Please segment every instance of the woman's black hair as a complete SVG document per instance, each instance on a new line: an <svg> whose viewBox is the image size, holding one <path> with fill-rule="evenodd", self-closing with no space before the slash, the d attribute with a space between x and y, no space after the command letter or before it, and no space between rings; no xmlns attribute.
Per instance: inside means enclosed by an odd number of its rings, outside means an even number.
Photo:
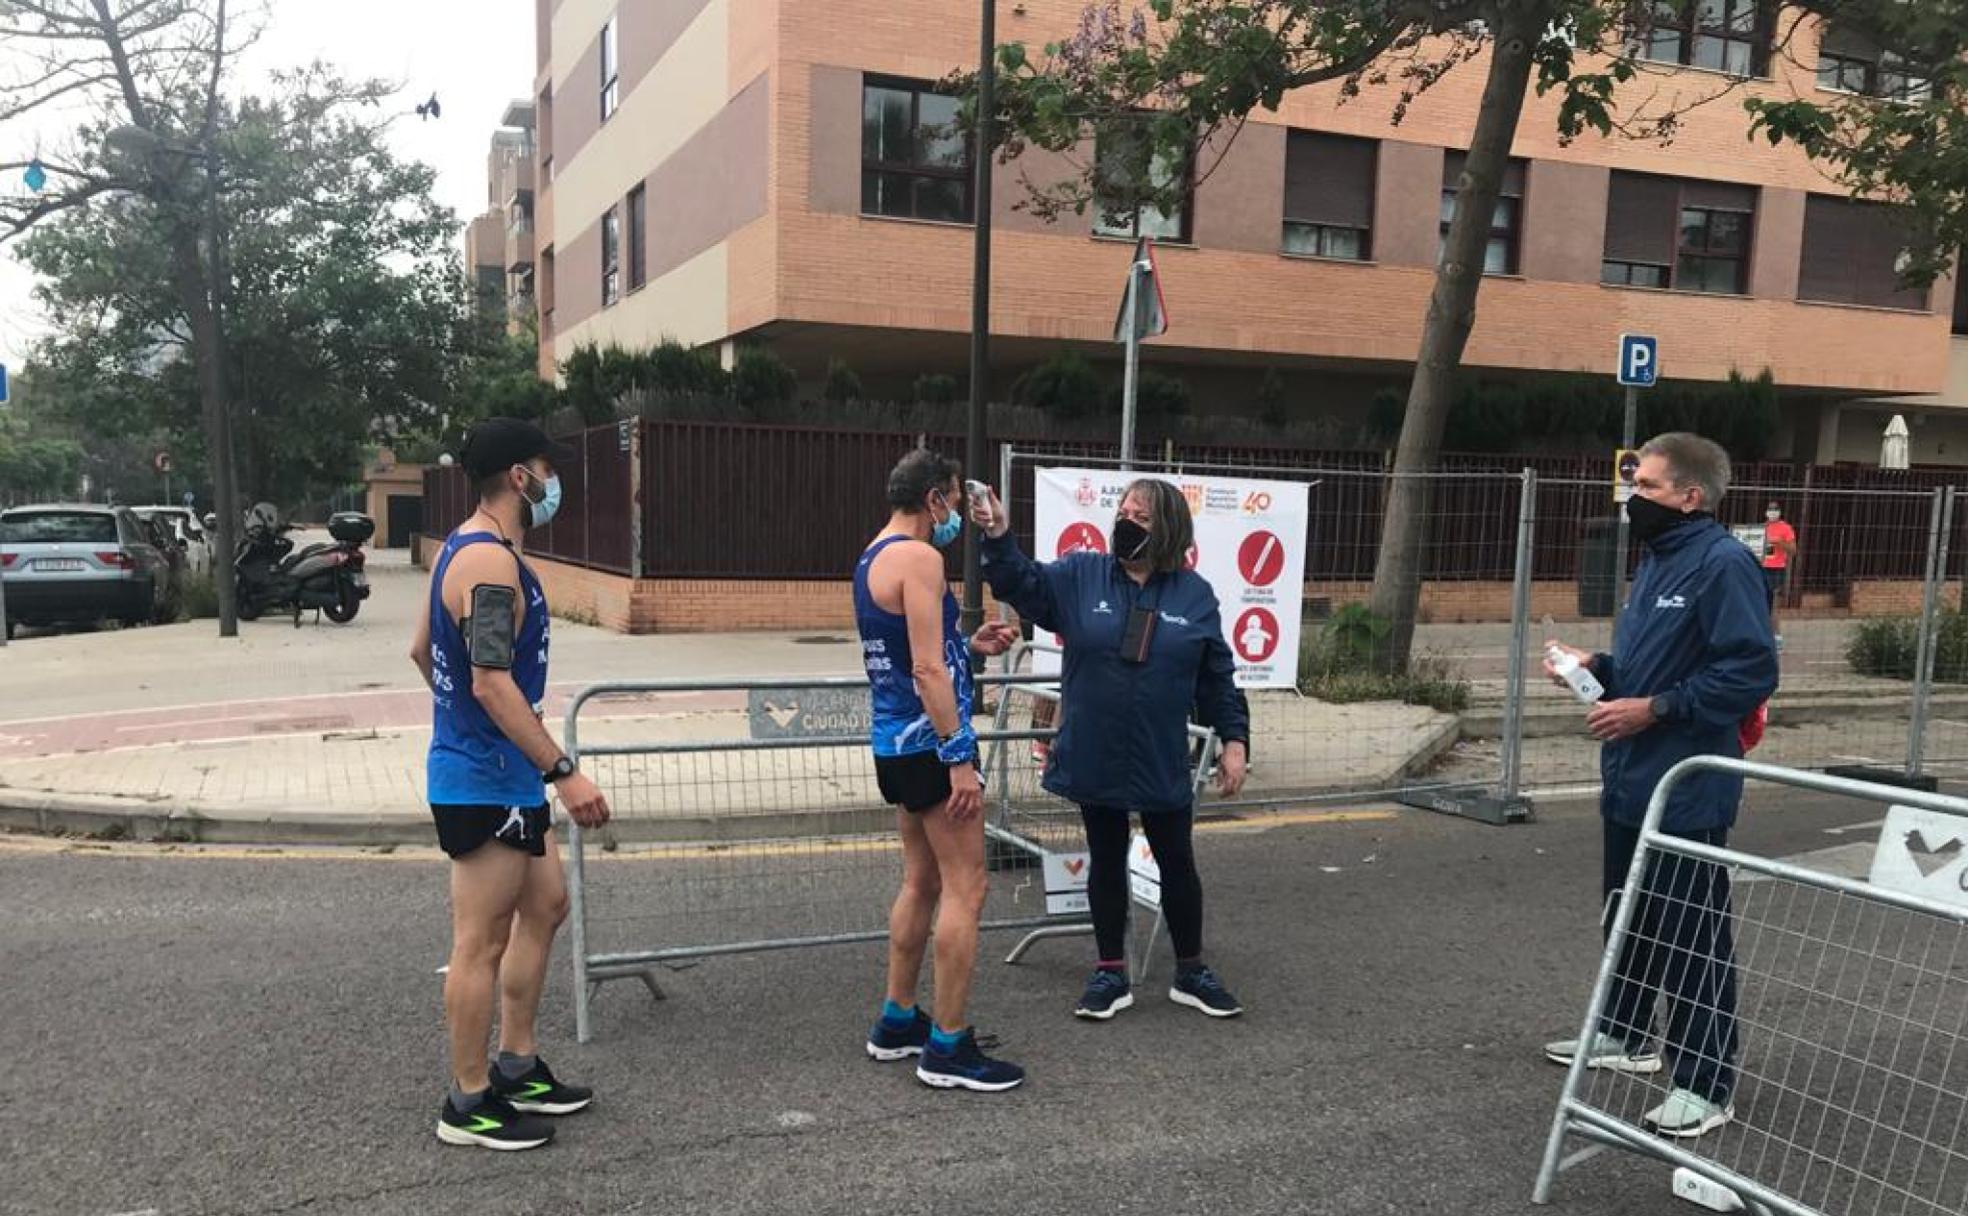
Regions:
<svg viewBox="0 0 1968 1216"><path fill-rule="evenodd" d="M905 510L921 510L928 494L934 490L945 489L961 475L961 466L957 461L946 458L929 449L919 447L906 455L895 465L888 477L886 489L887 502L893 508Z"/></svg>
<svg viewBox="0 0 1968 1216"><path fill-rule="evenodd" d="M1149 528L1151 535L1146 558L1154 571L1172 572L1183 568L1194 542L1194 526L1187 500L1177 486L1170 482L1154 478L1143 478L1130 483L1122 497L1138 494L1146 500L1150 514Z"/></svg>

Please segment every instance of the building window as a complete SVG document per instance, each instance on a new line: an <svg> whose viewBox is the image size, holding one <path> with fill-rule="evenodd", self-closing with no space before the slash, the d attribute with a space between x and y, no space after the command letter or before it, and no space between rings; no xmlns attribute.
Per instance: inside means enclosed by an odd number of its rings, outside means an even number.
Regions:
<svg viewBox="0 0 1968 1216"><path fill-rule="evenodd" d="M1655 0L1650 13L1629 39L1628 54L1649 61L1708 69L1743 77L1768 75L1776 6L1773 0Z"/></svg>
<svg viewBox="0 0 1968 1216"><path fill-rule="evenodd" d="M1814 194L1807 197L1800 264L1798 299L1920 310L1928 309L1928 290L1902 287L1898 267L1910 234L1893 208L1886 205L1860 202L1840 197Z"/></svg>
<svg viewBox="0 0 1968 1216"><path fill-rule="evenodd" d="M619 100L619 72L618 17L612 14L601 30L599 51L600 73L600 117L605 122L616 111Z"/></svg>
<svg viewBox="0 0 1968 1216"><path fill-rule="evenodd" d="M1726 294L1743 294L1746 287L1747 252L1753 212L1709 207L1684 207L1680 213L1680 242L1673 286L1681 290Z"/></svg>
<svg viewBox="0 0 1968 1216"><path fill-rule="evenodd" d="M646 185L638 184L627 196L628 224L628 285L630 291L635 291L644 285L646 273Z"/></svg>
<svg viewBox="0 0 1968 1216"><path fill-rule="evenodd" d="M601 233L601 259L602 303L604 307L615 304L620 296L620 216L616 209L612 208L602 216Z"/></svg>
<svg viewBox="0 0 1968 1216"><path fill-rule="evenodd" d="M1601 281L1607 284L1726 294L1745 294L1747 287L1748 252L1754 223L1756 191L1753 187L1614 171L1610 185Z"/></svg>
<svg viewBox="0 0 1968 1216"><path fill-rule="evenodd" d="M1910 71L1902 58L1882 49L1870 39L1856 31L1828 24L1823 28L1817 72L1817 85L1821 89L1907 102L1923 102L1932 95L1931 78Z"/></svg>
<svg viewBox="0 0 1968 1216"><path fill-rule="evenodd" d="M958 124L958 99L917 85L871 81L863 88L863 214L965 224L972 220L973 183L969 140Z"/></svg>
<svg viewBox="0 0 1968 1216"><path fill-rule="evenodd" d="M536 290L540 313L540 329L543 337L552 335L556 300L556 256L553 247L547 247L540 252L536 281Z"/></svg>
<svg viewBox="0 0 1968 1216"><path fill-rule="evenodd" d="M1964 249L1957 258L1955 272L1955 293L1953 307L1952 332L1957 335L1968 336L1968 249Z"/></svg>
<svg viewBox="0 0 1968 1216"><path fill-rule="evenodd" d="M1492 214L1489 238L1485 250L1484 273L1490 275L1513 275L1518 273L1519 253L1526 174L1526 162L1518 157L1507 161L1497 202ZM1440 214L1440 247L1444 248L1455 213L1455 198L1467 153L1450 149L1445 155Z"/></svg>
<svg viewBox="0 0 1968 1216"><path fill-rule="evenodd" d="M539 178L542 185L551 183L553 178L553 94L550 86L540 93L537 115L537 149L540 160Z"/></svg>
<svg viewBox="0 0 1968 1216"><path fill-rule="evenodd" d="M1098 235L1186 242L1190 235L1191 209L1186 200L1163 208L1142 200L1144 195L1188 184L1191 154L1175 155L1154 149L1145 119L1109 126L1096 133L1095 166L1094 232Z"/></svg>
<svg viewBox="0 0 1968 1216"><path fill-rule="evenodd" d="M1285 253L1349 260L1369 260L1372 256L1372 224L1379 143L1372 140L1295 130L1288 133L1282 244Z"/></svg>
<svg viewBox="0 0 1968 1216"><path fill-rule="evenodd" d="M1609 259L1602 264L1602 282L1613 285L1663 289L1667 288L1670 268L1666 265L1615 260Z"/></svg>

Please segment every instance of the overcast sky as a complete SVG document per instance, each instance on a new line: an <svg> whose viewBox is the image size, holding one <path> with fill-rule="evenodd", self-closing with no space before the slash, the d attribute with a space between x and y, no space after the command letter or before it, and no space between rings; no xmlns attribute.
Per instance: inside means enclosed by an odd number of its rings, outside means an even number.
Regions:
<svg viewBox="0 0 1968 1216"><path fill-rule="evenodd" d="M380 77L403 84L402 110L437 92L444 113L438 122L421 122L412 114L397 123L392 138L399 155L436 166L438 199L466 219L486 209L486 162L489 137L508 101L530 96L535 64L533 0L267 0L270 21L264 37L242 69L234 91L249 91L263 86L267 72L321 58L352 76ZM0 249L0 307L0 363L19 368L45 324L30 294L34 280L6 246ZM52 148L69 116L55 115L0 128L0 162L26 159L39 139ZM0 190L15 194L24 188L14 173ZM13 76L5 47L0 45L0 66Z"/></svg>

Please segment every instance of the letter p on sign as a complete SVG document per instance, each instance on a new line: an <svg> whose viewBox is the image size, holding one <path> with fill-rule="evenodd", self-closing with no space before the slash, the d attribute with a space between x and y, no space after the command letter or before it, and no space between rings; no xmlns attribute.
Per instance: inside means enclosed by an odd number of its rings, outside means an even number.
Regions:
<svg viewBox="0 0 1968 1216"><path fill-rule="evenodd" d="M1633 334L1621 334L1617 378L1619 385L1635 387L1651 387L1656 383L1658 372L1658 341L1655 337Z"/></svg>

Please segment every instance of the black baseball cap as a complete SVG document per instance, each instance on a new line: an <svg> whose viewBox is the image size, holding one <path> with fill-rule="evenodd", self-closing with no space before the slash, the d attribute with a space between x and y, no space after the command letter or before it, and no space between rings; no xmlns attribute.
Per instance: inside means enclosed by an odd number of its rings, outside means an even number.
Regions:
<svg viewBox="0 0 1968 1216"><path fill-rule="evenodd" d="M534 423L507 417L495 417L474 425L466 437L460 461L467 474L476 481L542 456L557 465L571 461L574 454L571 448L552 439Z"/></svg>

